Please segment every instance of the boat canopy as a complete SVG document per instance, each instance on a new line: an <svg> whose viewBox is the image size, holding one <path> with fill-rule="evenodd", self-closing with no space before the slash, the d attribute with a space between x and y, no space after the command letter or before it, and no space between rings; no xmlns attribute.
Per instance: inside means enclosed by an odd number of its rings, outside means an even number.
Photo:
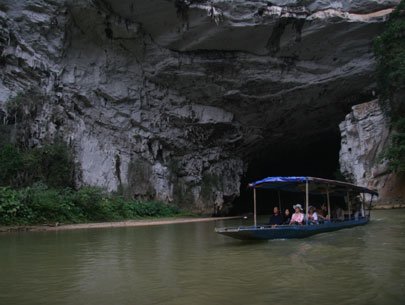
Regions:
<svg viewBox="0 0 405 305"><path fill-rule="evenodd" d="M305 192L306 188L306 184L308 181L308 188L309 194L316 194L316 195L328 193L333 196L346 196L347 192L358 194L365 193L378 196L378 192L365 187L357 186L353 184L339 181L320 178L304 176L277 176L275 177L268 177L248 184L248 187L256 189L272 189L293 192Z"/></svg>

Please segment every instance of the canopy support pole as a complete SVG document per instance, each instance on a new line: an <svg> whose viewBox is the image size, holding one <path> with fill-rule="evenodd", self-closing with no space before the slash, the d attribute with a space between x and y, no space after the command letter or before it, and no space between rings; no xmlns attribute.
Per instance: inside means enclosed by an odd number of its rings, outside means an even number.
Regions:
<svg viewBox="0 0 405 305"><path fill-rule="evenodd" d="M257 218L256 203L256 188L253 189L254 194L253 192L254 198L254 225L256 228L257 224Z"/></svg>
<svg viewBox="0 0 405 305"><path fill-rule="evenodd" d="M327 206L329 219L333 218L331 216L330 201L329 190L329 186L328 184L327 191Z"/></svg>
<svg viewBox="0 0 405 305"><path fill-rule="evenodd" d="M371 194L370 203L369 202L368 213L368 218L370 218L371 208L372 202L374 195L375 194Z"/></svg>
<svg viewBox="0 0 405 305"><path fill-rule="evenodd" d="M306 225L308 225L308 216L309 200L309 184L307 179L306 182Z"/></svg>
<svg viewBox="0 0 405 305"><path fill-rule="evenodd" d="M351 208L350 195L348 191L347 193L348 208L349 216L349 220L351 220Z"/></svg>
<svg viewBox="0 0 405 305"><path fill-rule="evenodd" d="M278 191L278 197L279 209L281 215L281 202L280 191Z"/></svg>

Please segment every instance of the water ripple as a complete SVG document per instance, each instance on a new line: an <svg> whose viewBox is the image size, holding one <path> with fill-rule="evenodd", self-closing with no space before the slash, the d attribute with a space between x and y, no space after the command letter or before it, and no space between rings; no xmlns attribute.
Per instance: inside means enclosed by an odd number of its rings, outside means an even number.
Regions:
<svg viewBox="0 0 405 305"><path fill-rule="evenodd" d="M397 211L376 211L374 219L369 225L315 236L301 240L278 240L253 243L246 243L214 234L214 223L197 223L147 227L39 233L9 234L0 236L0 304L14 305L25 304L85 304L89 305L126 304L142 305L157 304L236 304L347 304L403 304L405 300L405 255L405 210Z"/></svg>

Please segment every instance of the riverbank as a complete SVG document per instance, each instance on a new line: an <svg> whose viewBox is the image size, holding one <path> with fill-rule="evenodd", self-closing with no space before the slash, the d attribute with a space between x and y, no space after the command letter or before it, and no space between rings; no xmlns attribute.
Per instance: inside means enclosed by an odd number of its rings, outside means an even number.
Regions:
<svg viewBox="0 0 405 305"><path fill-rule="evenodd" d="M174 203L173 205L157 201L146 201L129 199L122 195L108 193L104 190L93 187L83 187L77 190L69 188L49 188L46 184L38 183L34 185L16 189L9 187L0 187L0 225L9 226L34 226L40 224L69 224L124 221L128 219L157 219L189 216L186 211L182 211Z"/></svg>
<svg viewBox="0 0 405 305"><path fill-rule="evenodd" d="M125 227L154 226L159 225L176 224L183 223L204 222L208 222L212 221L221 220L236 219L241 217L239 216L235 216L231 217L181 217L153 219L127 220L128 221L107 222L87 223L77 224L65 224L45 225L23 226L0 226L0 233L15 232L32 232L55 231L69 230L86 229L112 228Z"/></svg>

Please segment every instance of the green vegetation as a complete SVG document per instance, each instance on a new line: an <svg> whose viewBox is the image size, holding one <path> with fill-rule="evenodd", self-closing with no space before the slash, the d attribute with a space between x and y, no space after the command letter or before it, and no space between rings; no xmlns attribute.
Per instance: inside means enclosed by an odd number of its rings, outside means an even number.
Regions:
<svg viewBox="0 0 405 305"><path fill-rule="evenodd" d="M395 10L391 15L384 32L374 40L374 48L377 61L377 78L380 95L380 99L385 107L389 109L391 117L395 120L399 117L404 116L405 112L404 101L401 99L397 100L395 95L405 89L405 0L402 0Z"/></svg>
<svg viewBox="0 0 405 305"><path fill-rule="evenodd" d="M73 187L73 157L67 145L63 143L55 143L55 144L23 150L14 145L8 144L4 145L0 150L0 186L23 187L31 185L36 182L42 182L51 187Z"/></svg>
<svg viewBox="0 0 405 305"><path fill-rule="evenodd" d="M159 217L179 215L179 210L175 207L157 201L145 202L124 199L123 197L110 195L97 188L85 187L77 191L68 188L64 189L52 189L43 184L39 183L32 186L19 189L18 190L7 187L0 187L0 224L7 225L16 224L20 225L58 223L73 223L99 221L115 221L129 219L149 217Z"/></svg>
<svg viewBox="0 0 405 305"><path fill-rule="evenodd" d="M384 151L381 157L383 159L388 160L389 168L393 171L399 173L405 173L405 117L397 120L393 125L393 131L391 136L390 143L389 147Z"/></svg>
<svg viewBox="0 0 405 305"><path fill-rule="evenodd" d="M379 100L383 108L391 120L393 131L390 141L390 145L382 154L382 159L388 160L390 168L394 171L399 172L405 172L405 0L402 0L390 17L390 19L387 23L385 30L381 35L377 37L374 43L374 48L377 61L377 81L380 94Z"/></svg>
<svg viewBox="0 0 405 305"><path fill-rule="evenodd" d="M42 107L43 107L44 101L48 98L36 89L30 89L26 91L18 93L17 95L11 98L6 102L6 106L7 118L9 123L25 123L30 120L34 119Z"/></svg>

